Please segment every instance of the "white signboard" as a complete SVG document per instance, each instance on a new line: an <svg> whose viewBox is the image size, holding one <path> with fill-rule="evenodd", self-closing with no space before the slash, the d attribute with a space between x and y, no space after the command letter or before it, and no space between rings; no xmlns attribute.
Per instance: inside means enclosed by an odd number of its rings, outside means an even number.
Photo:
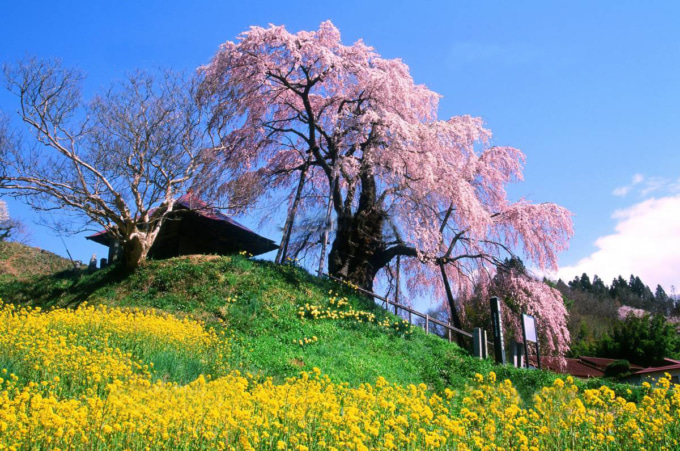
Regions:
<svg viewBox="0 0 680 451"><path fill-rule="evenodd" d="M537 338L535 322L535 318L529 315L523 314L522 317L524 333L525 333L525 340L527 341L537 343Z"/></svg>

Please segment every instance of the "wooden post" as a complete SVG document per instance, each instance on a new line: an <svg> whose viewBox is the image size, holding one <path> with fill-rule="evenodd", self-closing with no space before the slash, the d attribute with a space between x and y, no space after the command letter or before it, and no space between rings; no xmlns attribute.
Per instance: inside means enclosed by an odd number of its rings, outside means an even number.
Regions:
<svg viewBox="0 0 680 451"><path fill-rule="evenodd" d="M529 362L528 343L525 325L524 321L522 321L522 332L524 340L523 347L524 347L525 365L526 368L529 368Z"/></svg>
<svg viewBox="0 0 680 451"><path fill-rule="evenodd" d="M447 331L448 341L451 342L452 342L452 329L448 328Z"/></svg>
<svg viewBox="0 0 680 451"><path fill-rule="evenodd" d="M425 328L426 334L429 334L429 315L426 314L425 323Z"/></svg>
<svg viewBox="0 0 680 451"><path fill-rule="evenodd" d="M483 330L480 328L473 328L473 356L482 359L484 358L483 346L486 344L483 341Z"/></svg>
<svg viewBox="0 0 680 451"><path fill-rule="evenodd" d="M395 299L395 303L399 303L400 285L400 257L398 254L396 264L396 284Z"/></svg>
<svg viewBox="0 0 680 451"><path fill-rule="evenodd" d="M490 300L491 314L494 336L494 342L495 358L497 363L504 364L506 363L502 325L501 306L500 300L496 297L492 297Z"/></svg>
<svg viewBox="0 0 680 451"><path fill-rule="evenodd" d="M408 314L408 316L409 324L413 324L412 317L412 313L409 309Z"/></svg>
<svg viewBox="0 0 680 451"><path fill-rule="evenodd" d="M524 352L524 344L513 340L512 348L513 358L513 366L520 368L524 367L525 363Z"/></svg>

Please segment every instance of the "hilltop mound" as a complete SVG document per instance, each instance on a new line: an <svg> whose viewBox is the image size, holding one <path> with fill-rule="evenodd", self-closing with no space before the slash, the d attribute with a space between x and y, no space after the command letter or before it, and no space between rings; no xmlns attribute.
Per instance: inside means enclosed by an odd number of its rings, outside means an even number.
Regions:
<svg viewBox="0 0 680 451"><path fill-rule="evenodd" d="M72 267L71 261L45 250L14 242L0 242L0 280L21 279L23 280L34 276L47 275L66 270Z"/></svg>

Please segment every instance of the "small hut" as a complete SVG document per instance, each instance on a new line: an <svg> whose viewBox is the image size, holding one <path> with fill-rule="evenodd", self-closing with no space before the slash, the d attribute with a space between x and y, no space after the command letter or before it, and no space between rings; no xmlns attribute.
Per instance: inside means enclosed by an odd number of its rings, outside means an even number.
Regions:
<svg viewBox="0 0 680 451"><path fill-rule="evenodd" d="M148 258L155 259L162 259L184 255L199 254L233 255L242 252L255 256L277 249L277 245L271 240L259 235L216 209L210 207L203 201L191 194L187 194L176 200L174 211L167 216L158 236L148 254ZM103 245L109 247L108 262L114 262L120 260L122 254L119 243L105 230L85 238Z"/></svg>

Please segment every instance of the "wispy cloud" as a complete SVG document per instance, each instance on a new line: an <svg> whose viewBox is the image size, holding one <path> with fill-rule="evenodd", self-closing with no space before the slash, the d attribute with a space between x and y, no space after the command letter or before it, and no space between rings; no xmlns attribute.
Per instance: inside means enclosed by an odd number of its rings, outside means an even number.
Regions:
<svg viewBox="0 0 680 451"><path fill-rule="evenodd" d="M612 193L614 196L623 197L627 195L634 187L644 181L644 176L640 174L635 174L632 178L631 183L627 185L620 187L615 188Z"/></svg>
<svg viewBox="0 0 680 451"><path fill-rule="evenodd" d="M631 186L624 186L622 187L618 187L614 189L612 193L614 196L623 197L627 195L631 188Z"/></svg>
<svg viewBox="0 0 680 451"><path fill-rule="evenodd" d="M632 178L630 183L624 186L618 187L612 191L612 195L620 197L624 197L632 192L637 192L640 196L644 197L654 193L673 194L680 193L680 178L675 180L664 177L655 176L647 177L640 174L635 174Z"/></svg>
<svg viewBox="0 0 680 451"><path fill-rule="evenodd" d="M565 280L571 280L575 276L586 272L592 277L595 273L608 283L614 278L620 275L627 277L631 274L637 275L653 288L659 283L669 292L671 285L680 289L680 211L680 195L645 200L626 209L616 211L612 216L617 222L614 233L598 238L595 243L597 250L574 265L560 268L558 276Z"/></svg>

